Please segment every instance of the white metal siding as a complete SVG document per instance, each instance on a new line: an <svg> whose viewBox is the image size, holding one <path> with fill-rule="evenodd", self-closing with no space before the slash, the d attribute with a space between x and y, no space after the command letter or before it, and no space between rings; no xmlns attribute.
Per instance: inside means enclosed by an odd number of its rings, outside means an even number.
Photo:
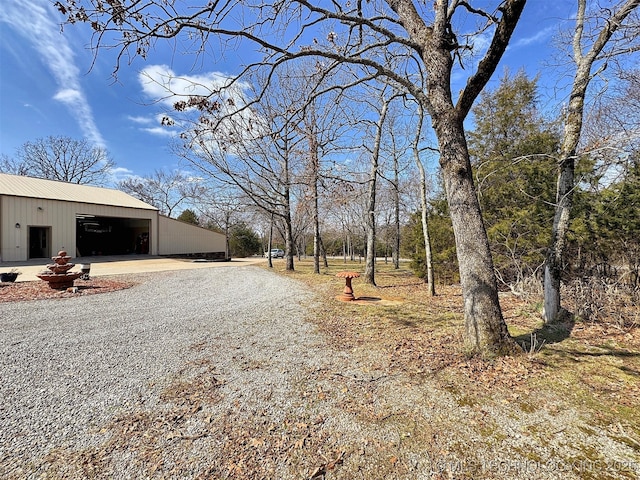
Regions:
<svg viewBox="0 0 640 480"><path fill-rule="evenodd" d="M226 252L226 242L225 236L219 233L160 215L158 224L159 226L159 249L158 254L163 255L172 255L201 253Z"/></svg>
<svg viewBox="0 0 640 480"><path fill-rule="evenodd" d="M29 251L28 238L29 226L50 227L50 251L53 256L60 250L65 250L72 256L76 256L76 215L81 214L109 217L131 218L146 219L150 220L150 254L157 254L158 250L157 223L158 215L156 210L141 209L43 199L0 195L0 261L22 261L27 260ZM16 224L20 224L20 228L16 228Z"/></svg>

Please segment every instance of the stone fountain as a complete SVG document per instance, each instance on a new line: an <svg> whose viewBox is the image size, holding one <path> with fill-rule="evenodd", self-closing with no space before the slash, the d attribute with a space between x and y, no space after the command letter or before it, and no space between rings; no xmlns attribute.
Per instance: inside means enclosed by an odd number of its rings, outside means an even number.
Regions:
<svg viewBox="0 0 640 480"><path fill-rule="evenodd" d="M35 275L40 279L48 282L50 288L63 290L73 286L75 280L81 276L83 272L68 272L76 265L73 263L68 263L71 257L67 255L67 251L59 251L57 256L52 257L53 262L55 263L46 265L47 270Z"/></svg>

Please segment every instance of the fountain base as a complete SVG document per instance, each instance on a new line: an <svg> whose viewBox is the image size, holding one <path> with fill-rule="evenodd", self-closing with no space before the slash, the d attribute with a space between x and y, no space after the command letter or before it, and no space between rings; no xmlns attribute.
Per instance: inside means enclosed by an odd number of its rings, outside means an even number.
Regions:
<svg viewBox="0 0 640 480"><path fill-rule="evenodd" d="M84 272L69 272L70 269L74 267L75 264L68 262L71 257L67 255L67 251L60 251L57 256L51 258L56 263L45 266L49 269L36 275L40 279L48 282L50 288L60 290L64 290L73 286L75 280L81 276Z"/></svg>
<svg viewBox="0 0 640 480"><path fill-rule="evenodd" d="M82 275L82 272L74 273L58 274L54 274L47 272L43 272L36 275L39 279L46 281L51 289L64 290L74 286L74 281Z"/></svg>

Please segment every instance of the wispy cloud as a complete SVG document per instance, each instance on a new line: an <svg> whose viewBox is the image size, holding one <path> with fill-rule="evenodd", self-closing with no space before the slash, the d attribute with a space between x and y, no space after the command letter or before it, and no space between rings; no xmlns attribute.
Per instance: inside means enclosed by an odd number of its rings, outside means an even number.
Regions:
<svg viewBox="0 0 640 480"><path fill-rule="evenodd" d="M173 137L177 135L177 133L166 127L158 126L159 127L142 128L141 130L156 136Z"/></svg>
<svg viewBox="0 0 640 480"><path fill-rule="evenodd" d="M73 50L66 37L61 34L59 25L56 20L60 16L48 0L4 0L0 15L0 22L9 24L15 32L32 45L54 77L58 90L53 98L64 104L78 121L79 126L88 140L99 147L105 148L105 142L95 122L91 107L80 83L80 71L75 62Z"/></svg>
<svg viewBox="0 0 640 480"><path fill-rule="evenodd" d="M557 25L552 25L538 32L534 35L524 38L519 39L511 45L513 48L524 47L529 46L533 44L543 43L547 43L549 39L558 29Z"/></svg>
<svg viewBox="0 0 640 480"><path fill-rule="evenodd" d="M133 171L127 168L121 167L115 167L110 170L111 184L115 184L122 180L132 177L134 175Z"/></svg>
<svg viewBox="0 0 640 480"><path fill-rule="evenodd" d="M23 104L23 107L27 109L30 109L36 112L42 119L46 119L46 115L44 114L42 110L35 105L29 104L30 103L27 103Z"/></svg>
<svg viewBox="0 0 640 480"><path fill-rule="evenodd" d="M139 130L156 136L167 137L176 137L179 133L179 124L172 119L170 124L164 123L169 117L167 114L157 113L153 113L146 116L134 116L130 115L125 118L137 126L134 127Z"/></svg>
<svg viewBox="0 0 640 480"><path fill-rule="evenodd" d="M132 122L135 123L143 125L148 125L154 123L154 122L153 118L141 116L127 116L127 119Z"/></svg>

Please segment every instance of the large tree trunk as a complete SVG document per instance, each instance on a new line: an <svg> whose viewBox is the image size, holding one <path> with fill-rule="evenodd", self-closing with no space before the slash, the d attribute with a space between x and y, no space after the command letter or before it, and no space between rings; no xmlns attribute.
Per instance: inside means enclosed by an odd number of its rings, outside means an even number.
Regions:
<svg viewBox="0 0 640 480"><path fill-rule="evenodd" d="M434 0L433 5L435 15L432 25L425 24L414 2L407 0L386 0L392 8L398 14L402 24L414 41L421 45L420 52L425 65L426 77L426 87L424 94L418 93L415 97L430 114L439 145L440 159L456 244L464 304L465 326L465 346L469 353L490 356L517 352L517 346L509 334L503 318L498 298L497 285L488 240L475 190L463 125L464 120L475 100L493 74L508 44L525 4L526 0L505 0L499 9L501 14L488 50L478 65L477 71L470 76L455 105L451 93L451 76L455 51L459 48L458 40L453 33L451 17L461 2L451 3L447 0Z"/></svg>
<svg viewBox="0 0 640 480"><path fill-rule="evenodd" d="M432 117L432 124L438 140L441 165L456 245L464 306L465 328L465 348L469 354L478 354L485 357L515 353L519 349L507 330L499 302L497 285L491 253L474 184L468 149L463 124L464 118L483 82L477 78L489 79L500 57L491 57L487 64L481 63L475 81L469 80L467 87L458 101L458 105L454 107L450 85L450 77L454 59L449 49L452 41L446 1L438 0L435 5L436 15L433 32L424 55L427 72L427 98L422 101ZM505 38L500 39L502 48L506 48L511 31L497 29ZM506 10L504 16L513 15ZM523 8L523 1L518 8ZM495 51L500 54L500 47Z"/></svg>
<svg viewBox="0 0 640 480"><path fill-rule="evenodd" d="M446 192L455 238L464 305L465 327L465 348L470 353L488 356L509 354L517 351L517 346L508 332L499 303L497 286L489 244L473 182L472 172L462 122L450 117L446 122L437 122L436 129L440 145L442 167Z"/></svg>

